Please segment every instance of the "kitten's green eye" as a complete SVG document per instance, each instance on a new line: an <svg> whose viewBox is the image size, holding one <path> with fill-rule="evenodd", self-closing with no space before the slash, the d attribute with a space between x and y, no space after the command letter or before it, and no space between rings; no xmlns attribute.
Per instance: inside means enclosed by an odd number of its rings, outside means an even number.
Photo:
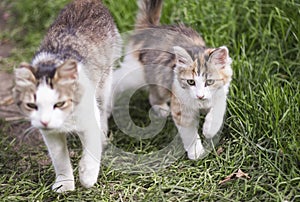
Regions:
<svg viewBox="0 0 300 202"><path fill-rule="evenodd" d="M194 86L195 85L195 81L191 79L189 80L187 80L187 82L190 86Z"/></svg>
<svg viewBox="0 0 300 202"><path fill-rule="evenodd" d="M207 80L206 81L206 86L210 86L210 85L214 84L215 80L209 79Z"/></svg>
<svg viewBox="0 0 300 202"><path fill-rule="evenodd" d="M64 106L66 102L64 101L63 101L56 103L54 106L54 108L60 108Z"/></svg>
<svg viewBox="0 0 300 202"><path fill-rule="evenodd" d="M31 109L37 110L38 108L36 104L32 103L27 103L26 106Z"/></svg>

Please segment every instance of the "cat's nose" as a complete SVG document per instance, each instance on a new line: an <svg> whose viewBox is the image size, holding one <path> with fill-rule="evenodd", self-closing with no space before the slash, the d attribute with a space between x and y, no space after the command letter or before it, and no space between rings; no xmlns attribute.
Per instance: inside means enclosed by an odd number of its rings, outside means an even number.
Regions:
<svg viewBox="0 0 300 202"><path fill-rule="evenodd" d="M199 99L203 99L204 97L204 95L201 96L197 95L198 100Z"/></svg>
<svg viewBox="0 0 300 202"><path fill-rule="evenodd" d="M40 121L43 126L46 127L48 126L49 122L45 121Z"/></svg>

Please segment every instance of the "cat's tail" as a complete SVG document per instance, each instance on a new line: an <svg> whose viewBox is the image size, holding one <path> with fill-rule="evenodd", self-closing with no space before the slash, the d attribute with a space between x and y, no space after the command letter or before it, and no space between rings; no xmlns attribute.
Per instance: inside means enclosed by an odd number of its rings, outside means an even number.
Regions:
<svg viewBox="0 0 300 202"><path fill-rule="evenodd" d="M138 5L139 9L137 15L135 26L136 29L141 29L151 27L151 25L159 25L160 17L161 16L162 4L163 0L138 0Z"/></svg>

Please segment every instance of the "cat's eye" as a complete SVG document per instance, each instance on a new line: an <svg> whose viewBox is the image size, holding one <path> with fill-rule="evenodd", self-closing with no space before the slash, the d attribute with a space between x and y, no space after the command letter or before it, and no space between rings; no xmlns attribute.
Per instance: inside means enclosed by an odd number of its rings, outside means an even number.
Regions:
<svg viewBox="0 0 300 202"><path fill-rule="evenodd" d="M191 79L187 80L187 82L190 86L194 86L195 85L195 81Z"/></svg>
<svg viewBox="0 0 300 202"><path fill-rule="evenodd" d="M215 80L209 79L207 80L206 81L206 86L210 86L210 85L214 84Z"/></svg>
<svg viewBox="0 0 300 202"><path fill-rule="evenodd" d="M54 108L60 108L64 106L66 102L64 101L63 101L56 103L54 106Z"/></svg>
<svg viewBox="0 0 300 202"><path fill-rule="evenodd" d="M38 108L36 104L32 103L27 103L26 106L30 109L32 109L37 110Z"/></svg>

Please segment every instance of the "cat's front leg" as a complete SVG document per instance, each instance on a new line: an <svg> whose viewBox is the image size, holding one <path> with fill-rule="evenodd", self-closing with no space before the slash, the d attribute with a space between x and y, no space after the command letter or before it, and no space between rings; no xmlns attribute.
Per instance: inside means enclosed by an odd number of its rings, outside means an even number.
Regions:
<svg viewBox="0 0 300 202"><path fill-rule="evenodd" d="M226 94L221 91L216 95L219 95L215 97L212 102L212 107L207 114L205 118L205 121L203 125L203 134L206 138L210 139L214 137L219 131L221 128L223 124L224 115L226 110Z"/></svg>
<svg viewBox="0 0 300 202"><path fill-rule="evenodd" d="M88 119L88 121L81 120L83 131L84 132L80 134L80 138L82 143L83 150L82 157L79 164L79 173L80 181L83 186L87 188L91 187L97 182L100 166L102 152L102 148L104 140L103 140L105 136L100 123L100 113L97 107L95 107L95 116L86 114L87 115L80 118Z"/></svg>
<svg viewBox="0 0 300 202"><path fill-rule="evenodd" d="M75 189L74 179L73 172L67 147L66 140L66 135L61 133L50 133L45 131L41 131L44 140L46 144L55 169L56 177L55 183L53 184L52 188L54 191L59 192L71 191Z"/></svg>
<svg viewBox="0 0 300 202"><path fill-rule="evenodd" d="M93 128L90 129L92 130L88 130L83 133L80 137L82 143L83 149L82 157L79 164L79 173L80 181L83 186L87 188L92 187L97 181L98 176L99 172L101 159L102 149L102 141L99 134L103 132L99 130L93 130Z"/></svg>
<svg viewBox="0 0 300 202"><path fill-rule="evenodd" d="M105 78L103 82L99 82L98 85L96 92L97 107L98 108L94 110L99 112L96 113L100 113L100 118L101 128L105 135L106 136L108 132L108 118L110 115L112 111L113 106L112 83L112 68L110 68L110 71Z"/></svg>

